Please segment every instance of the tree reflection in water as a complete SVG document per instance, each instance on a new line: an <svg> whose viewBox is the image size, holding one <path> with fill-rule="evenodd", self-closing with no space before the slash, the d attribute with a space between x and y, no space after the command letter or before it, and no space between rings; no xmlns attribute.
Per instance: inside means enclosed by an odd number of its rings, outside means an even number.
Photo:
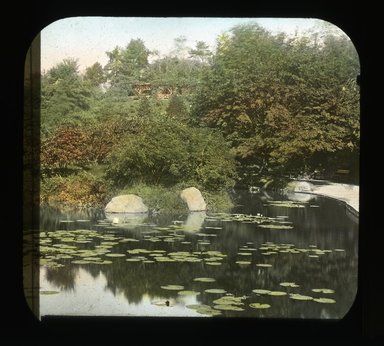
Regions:
<svg viewBox="0 0 384 346"><path fill-rule="evenodd" d="M243 312L224 311L223 316L252 316L308 318L342 318L353 304L357 288L358 242L358 225L345 215L345 209L343 205L335 201L318 197L313 198L302 208L288 208L276 206L267 206L265 200L254 194L247 194L238 199L240 206L233 210L237 213L260 213L271 217L286 216L288 221L293 222L294 228L287 230L260 229L254 223L207 221L205 215L199 214L181 217L186 226L185 232L177 231L177 234L182 234L184 243L180 241L170 242L151 242L145 239L146 232L157 229L147 225L155 222L152 218L139 227L96 229L102 234L106 232L120 238L136 238L140 241L119 243L113 247L112 252L127 254L128 249L141 248L171 252L179 251L196 252L197 257L203 258L202 250L219 251L226 255L217 266L208 265L204 260L200 262L181 262L161 263L125 262L126 257L118 258L104 258L114 262L109 265L87 264L75 265L66 260L65 267L47 270L46 280L53 283L62 290L73 290L76 286L76 275L78 268L83 268L95 278L101 274L105 276L107 283L105 287L115 295L122 293L129 304L141 304L144 296L154 299L159 297L180 300L177 291L163 290L161 286L170 284L181 285L187 290L194 290L202 293L196 297L200 303L212 306L212 301L218 297L203 291L207 288L223 288L232 295L249 297L244 301L247 307L250 302L261 302L270 304L273 308L262 311L248 308ZM251 291L257 288L276 290L319 296L312 292L312 288L330 288L336 291L331 298L336 300L337 304L323 304L314 302L291 300L288 295L280 297L258 296ZM309 257L308 252L292 253L278 252L267 256L261 248L267 241L276 244L291 244L294 248L332 250L317 257ZM256 249L248 259L253 263L247 266L241 266L235 262L239 259L239 248L246 246ZM161 226L174 224L175 216L162 216L156 215L156 223ZM217 280L211 284L192 281L197 277L212 277ZM281 287L280 283L285 281L299 283L299 288ZM82 248L90 249L101 242L96 240L92 243L84 244ZM271 268L256 267L255 263L266 263L273 264ZM203 238L209 240L210 245L201 246L197 241ZM46 220L44 225L58 225L59 223ZM217 235L202 238L201 233ZM344 252L333 251L338 248L344 249ZM159 234L171 234L175 233L164 231ZM94 227L94 223L90 222L89 227Z"/></svg>

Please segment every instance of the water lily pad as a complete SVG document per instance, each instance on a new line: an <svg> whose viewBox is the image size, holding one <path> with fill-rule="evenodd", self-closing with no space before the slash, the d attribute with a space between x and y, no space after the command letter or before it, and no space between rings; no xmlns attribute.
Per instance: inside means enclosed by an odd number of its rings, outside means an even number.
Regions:
<svg viewBox="0 0 384 346"><path fill-rule="evenodd" d="M210 307L208 308L210 309L205 308L201 308L194 310L198 313L203 315L212 316L218 316L222 314L221 312L217 310Z"/></svg>
<svg viewBox="0 0 384 346"><path fill-rule="evenodd" d="M300 286L293 282L283 282L279 284L284 287L298 287Z"/></svg>
<svg viewBox="0 0 384 346"><path fill-rule="evenodd" d="M75 239L73 238L68 238L70 237L66 238L61 238L60 241L63 242L75 242Z"/></svg>
<svg viewBox="0 0 384 346"><path fill-rule="evenodd" d="M75 260L70 262L73 264L88 264L92 263L90 261L82 260Z"/></svg>
<svg viewBox="0 0 384 346"><path fill-rule="evenodd" d="M176 240L173 238L166 238L161 241L165 242L173 242Z"/></svg>
<svg viewBox="0 0 384 346"><path fill-rule="evenodd" d="M242 298L243 297L227 296L223 296L213 301L214 304L219 305L223 304L224 305L243 305L245 304L241 302Z"/></svg>
<svg viewBox="0 0 384 346"><path fill-rule="evenodd" d="M323 288L316 288L311 290L314 292L319 293L330 294L335 293L335 291L331 289Z"/></svg>
<svg viewBox="0 0 384 346"><path fill-rule="evenodd" d="M190 304L185 306L186 308L195 310L200 309L211 309L211 307L207 305L203 304Z"/></svg>
<svg viewBox="0 0 384 346"><path fill-rule="evenodd" d="M166 286L161 286L162 289L169 290L175 290L179 291L184 289L184 286L180 285L164 285Z"/></svg>
<svg viewBox="0 0 384 346"><path fill-rule="evenodd" d="M229 304L220 304L218 305L214 305L213 308L218 310L233 311L244 311L244 309L238 306Z"/></svg>
<svg viewBox="0 0 384 346"><path fill-rule="evenodd" d="M299 294L290 294L290 298L296 300L305 300L303 301L313 300L313 297Z"/></svg>
<svg viewBox="0 0 384 346"><path fill-rule="evenodd" d="M181 291L180 292L179 290L178 295L187 296L195 296L200 295L200 292L189 290L183 290Z"/></svg>
<svg viewBox="0 0 384 346"><path fill-rule="evenodd" d="M203 292L215 294L223 294L227 292L226 290L222 289L207 289Z"/></svg>
<svg viewBox="0 0 384 346"><path fill-rule="evenodd" d="M131 254L148 253L151 253L151 251L146 249L130 249L132 250L127 250L128 253Z"/></svg>
<svg viewBox="0 0 384 346"><path fill-rule="evenodd" d="M217 279L206 277L196 277L198 278L194 278L193 281L200 282L215 282L216 280Z"/></svg>
<svg viewBox="0 0 384 346"><path fill-rule="evenodd" d="M239 252L236 254L243 256L251 256L252 254L253 253L245 252Z"/></svg>
<svg viewBox="0 0 384 346"><path fill-rule="evenodd" d="M272 291L268 293L268 295L275 296L282 296L287 295L287 292L281 291Z"/></svg>
<svg viewBox="0 0 384 346"><path fill-rule="evenodd" d="M130 242L139 242L139 240L134 238L125 238L118 241L121 243Z"/></svg>
<svg viewBox="0 0 384 346"><path fill-rule="evenodd" d="M194 257L187 257L183 259L185 260L184 261L188 262L193 263L201 262L202 260L202 259Z"/></svg>
<svg viewBox="0 0 384 346"><path fill-rule="evenodd" d="M255 289L251 291L257 294L268 294L272 291L269 290L261 289Z"/></svg>
<svg viewBox="0 0 384 346"><path fill-rule="evenodd" d="M345 252L345 250L343 249L337 248L333 250L336 252Z"/></svg>
<svg viewBox="0 0 384 346"><path fill-rule="evenodd" d="M39 292L41 296L42 295L51 295L60 293L60 291L46 290L45 291L41 291Z"/></svg>
<svg viewBox="0 0 384 346"><path fill-rule="evenodd" d="M308 257L313 258L319 258L319 255L308 255Z"/></svg>
<svg viewBox="0 0 384 346"><path fill-rule="evenodd" d="M258 267L266 267L264 268L273 267L271 266L273 265L264 263L260 263L255 265Z"/></svg>
<svg viewBox="0 0 384 346"><path fill-rule="evenodd" d="M151 242L158 242L163 241L157 237L150 237L152 238L144 239Z"/></svg>
<svg viewBox="0 0 384 346"><path fill-rule="evenodd" d="M126 259L126 262L139 262L143 261L139 258L130 258Z"/></svg>
<svg viewBox="0 0 384 346"><path fill-rule="evenodd" d="M213 257L224 257L228 256L224 254L220 251L214 250L210 250L203 253Z"/></svg>
<svg viewBox="0 0 384 346"><path fill-rule="evenodd" d="M112 246L117 245L120 243L118 242L107 241L103 241L99 244L102 245L108 245Z"/></svg>
<svg viewBox="0 0 384 346"><path fill-rule="evenodd" d="M337 302L333 299L327 298L314 298L313 300L319 303L335 303Z"/></svg>
<svg viewBox="0 0 384 346"><path fill-rule="evenodd" d="M141 263L148 264L155 263L155 261L149 260L143 260L143 262Z"/></svg>
<svg viewBox="0 0 384 346"><path fill-rule="evenodd" d="M252 263L249 261L237 261L234 263L241 265L249 265Z"/></svg>
<svg viewBox="0 0 384 346"><path fill-rule="evenodd" d="M176 260L166 256L163 256L159 257L154 257L157 262L176 262Z"/></svg>
<svg viewBox="0 0 384 346"><path fill-rule="evenodd" d="M260 224L257 226L261 228L272 229L279 229L284 230L293 229L293 226L286 225L280 224Z"/></svg>
<svg viewBox="0 0 384 346"><path fill-rule="evenodd" d="M251 306L249 307L256 309L267 309L271 307L272 306L268 304L256 303L252 303L248 305Z"/></svg>
<svg viewBox="0 0 384 346"><path fill-rule="evenodd" d="M169 251L168 256L190 256L191 254L190 252L180 251L176 252L170 252Z"/></svg>
<svg viewBox="0 0 384 346"><path fill-rule="evenodd" d="M221 261L224 259L221 257L218 256L214 257L210 257L203 259L207 262L212 262Z"/></svg>
<svg viewBox="0 0 384 346"><path fill-rule="evenodd" d="M97 262L97 264L104 264L102 265L112 264L113 262L109 260L105 260L101 262Z"/></svg>
<svg viewBox="0 0 384 346"><path fill-rule="evenodd" d="M100 255L101 254L94 251L90 250L82 252L79 251L81 250L77 251L76 255L83 258L88 257L96 257Z"/></svg>
<svg viewBox="0 0 384 346"><path fill-rule="evenodd" d="M95 248L98 249L110 249L114 246L110 245L96 245Z"/></svg>
<svg viewBox="0 0 384 346"><path fill-rule="evenodd" d="M217 262L205 262L205 264L212 266L218 266L222 265L222 263L220 262L215 261Z"/></svg>

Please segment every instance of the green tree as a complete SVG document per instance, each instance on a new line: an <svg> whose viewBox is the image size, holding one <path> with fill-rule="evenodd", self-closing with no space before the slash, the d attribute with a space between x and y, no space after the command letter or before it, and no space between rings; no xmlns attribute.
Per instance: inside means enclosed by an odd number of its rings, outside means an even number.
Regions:
<svg viewBox="0 0 384 346"><path fill-rule="evenodd" d="M212 52L209 50L209 46L204 42L202 41L198 41L196 44L195 48L190 50L189 53L191 57L198 60L199 62L204 63L208 63L211 56L212 56Z"/></svg>
<svg viewBox="0 0 384 346"><path fill-rule="evenodd" d="M344 36L327 35L322 37L321 43L313 37L297 37L290 39L283 34L273 35L256 25L235 26L229 33L219 37L217 50L213 60L212 68L205 74L194 99L192 113L197 123L203 124L220 129L229 144L234 148L241 163L258 167L260 172L270 170L283 173L288 170L311 170L328 165L325 158L343 153L344 158L346 150L351 153L350 161L358 153L359 141L359 92L354 82L359 70L359 64L356 52L350 40Z"/></svg>
<svg viewBox="0 0 384 346"><path fill-rule="evenodd" d="M103 83L105 82L105 78L103 68L99 62L95 62L92 66L86 68L84 76L84 81L88 83L93 87L98 87Z"/></svg>
<svg viewBox="0 0 384 346"><path fill-rule="evenodd" d="M188 109L182 97L178 95L174 95L170 98L168 106L166 111L168 116L175 118L183 119L187 119L189 115Z"/></svg>
<svg viewBox="0 0 384 346"><path fill-rule="evenodd" d="M157 60L152 63L146 73L146 78L152 85L155 90L164 87L170 88L172 92L181 94L186 93L191 93L196 87L199 82L202 71L205 67L204 65L196 61L192 61L189 59L182 59L175 57L167 57Z"/></svg>
<svg viewBox="0 0 384 346"><path fill-rule="evenodd" d="M174 57L181 59L185 59L187 57L188 49L187 44L186 46L187 40L188 39L184 36L183 35L176 37L174 40L174 48L171 53L171 56Z"/></svg>
<svg viewBox="0 0 384 346"><path fill-rule="evenodd" d="M140 98L139 106L138 107L137 114L139 118L148 118L152 115L152 111L150 102L148 98L144 96Z"/></svg>
<svg viewBox="0 0 384 346"><path fill-rule="evenodd" d="M171 186L183 182L189 182L210 191L224 190L233 186L236 176L235 165L233 157L225 143L221 135L212 130L201 128L191 128L183 122L168 118L161 117L152 119L149 126L144 127L142 131L135 136L127 136L121 145L114 150L109 159L109 166L107 170L107 177L120 188L140 183L155 185Z"/></svg>
<svg viewBox="0 0 384 346"><path fill-rule="evenodd" d="M143 76L145 75L145 70L148 66L148 59L150 52L145 46L143 41L140 39L132 39L128 44L125 49L116 46L112 51L106 53L109 59L109 60L104 69L107 77L107 80L110 86L110 91L118 95L127 96L133 94L133 85L139 81L143 80Z"/></svg>
<svg viewBox="0 0 384 346"><path fill-rule="evenodd" d="M63 61L50 69L42 76L41 83L42 87L41 94L41 106L42 132L50 131L64 123L71 123L77 115L89 109L90 105L91 91L88 85L84 84L82 79L78 71L78 65L76 59L64 59Z"/></svg>

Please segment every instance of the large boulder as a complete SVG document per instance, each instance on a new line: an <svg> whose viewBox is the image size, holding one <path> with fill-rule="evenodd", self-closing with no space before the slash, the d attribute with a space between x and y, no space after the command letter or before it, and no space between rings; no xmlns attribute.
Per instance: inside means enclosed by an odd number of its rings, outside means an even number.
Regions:
<svg viewBox="0 0 384 346"><path fill-rule="evenodd" d="M288 192L304 192L308 193L312 192L314 188L312 184L308 182L304 181L290 181L285 189Z"/></svg>
<svg viewBox="0 0 384 346"><path fill-rule="evenodd" d="M183 190L180 195L183 201L187 203L190 212L191 211L204 211L208 208L207 207L206 203L201 193L197 188L193 187L190 187Z"/></svg>
<svg viewBox="0 0 384 346"><path fill-rule="evenodd" d="M148 207L143 203L142 198L136 195L132 194L126 195L120 195L112 198L112 200L106 205L105 210L106 213L148 213Z"/></svg>

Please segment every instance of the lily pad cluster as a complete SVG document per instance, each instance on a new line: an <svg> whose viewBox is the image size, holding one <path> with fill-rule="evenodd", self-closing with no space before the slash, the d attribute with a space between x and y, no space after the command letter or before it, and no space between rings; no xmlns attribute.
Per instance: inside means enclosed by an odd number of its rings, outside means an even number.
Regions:
<svg viewBox="0 0 384 346"><path fill-rule="evenodd" d="M205 221L210 222L215 222L219 221L224 222L235 222L255 224L259 227L254 229L271 229L286 230L293 229L294 227L291 222L286 220L285 218L279 217L270 217L264 216L259 213L255 215L240 214L220 213L211 214Z"/></svg>
<svg viewBox="0 0 384 346"><path fill-rule="evenodd" d="M130 268L151 268L160 264L160 268L169 268L178 263L184 263L188 266L205 268L206 273L191 280L190 284L166 283L159 284L165 297L174 297L153 301L154 305L161 307L173 306L177 300L196 299L213 302L209 304L190 304L185 307L205 316L219 316L228 312L241 312L252 309L273 310L273 299L284 299L292 301L304 301L326 304L337 303L332 297L335 291L329 288L313 288L310 292L302 290L301 285L295 282L283 281L276 287L261 287L253 289L248 296L239 297L227 292L228 288L221 286L219 278L209 276L225 268L224 264L246 271L255 269L259 275L271 271L276 263L273 259L277 256L301 256L311 262L335 252L344 253L344 249L321 249L315 244L299 247L289 243L276 243L269 241L259 244L249 241L238 247L234 255L229 256L216 247L216 240L220 235L225 222L235 222L255 224L254 230L261 229L292 229L293 225L284 215L273 218L260 215L217 213L208 216L199 230L192 232L180 221L176 220L165 226L142 224L138 232L125 233L118 228L122 225L101 221L95 226L96 230L82 229L40 232L40 264L49 267L62 267L66 265L109 265L117 262ZM287 202L275 201L275 205L284 207ZM289 208L300 208L299 203L293 202Z"/></svg>
<svg viewBox="0 0 384 346"><path fill-rule="evenodd" d="M320 303L336 303L336 300L331 298L317 297L310 296L306 294L302 294L297 292L277 291L262 288L258 288L251 291L258 296L285 296L292 300L301 301L312 301ZM293 282L281 282L279 285L288 289L295 288L293 289L297 289L301 286ZM312 288L312 292L329 294L335 293L335 291L331 289L326 288L316 289L317 288L313 289Z"/></svg>
<svg viewBox="0 0 384 346"><path fill-rule="evenodd" d="M113 263L109 258L125 257L127 255L111 251L114 246L118 245L123 241L127 240L112 234L102 234L95 230L81 229L77 230L54 231L44 232L40 232L40 264L49 267L56 268L64 266L63 261L70 261L71 264L93 264L104 265ZM98 245L91 245L98 242ZM89 249L88 245L93 247Z"/></svg>
<svg viewBox="0 0 384 346"><path fill-rule="evenodd" d="M309 202L300 202L296 201L284 200L278 201L280 200L274 200L272 201L268 201L268 203L263 205L268 206L277 207L292 208L305 208L308 203Z"/></svg>

